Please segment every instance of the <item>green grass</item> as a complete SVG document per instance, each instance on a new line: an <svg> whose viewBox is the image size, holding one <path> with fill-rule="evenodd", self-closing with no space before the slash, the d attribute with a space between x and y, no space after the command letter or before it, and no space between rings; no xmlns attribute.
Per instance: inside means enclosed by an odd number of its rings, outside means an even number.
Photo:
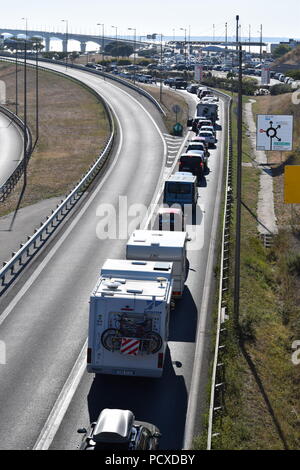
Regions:
<svg viewBox="0 0 300 470"><path fill-rule="evenodd" d="M299 303L300 291L299 265L300 253L294 253L289 234L281 231L276 238L272 249L265 249L257 235L256 209L259 185L259 172L253 167L243 167L243 186L242 197L244 205L242 211L241 254L241 281L239 318L234 318L233 305L235 218L234 206L230 249L232 261L230 274L229 313L230 318L226 325L225 352L219 360L224 363L226 387L224 397L224 413L217 415L213 430L218 436L213 438L213 449L249 449L253 450L266 449L298 449L300 444L299 425L299 398L300 368L293 365L291 361L291 346L293 339L300 339ZM234 107L233 106L234 176L234 182L236 177L236 144L237 130ZM204 431L195 441L195 449L205 449L206 435ZM243 149L246 154L251 151L245 129L243 135Z"/></svg>

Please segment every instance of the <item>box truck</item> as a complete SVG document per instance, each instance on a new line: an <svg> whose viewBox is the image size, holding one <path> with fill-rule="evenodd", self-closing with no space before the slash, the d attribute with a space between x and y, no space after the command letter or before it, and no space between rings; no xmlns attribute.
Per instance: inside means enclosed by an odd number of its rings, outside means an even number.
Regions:
<svg viewBox="0 0 300 470"><path fill-rule="evenodd" d="M87 371L91 373L130 376L159 377L162 375L169 330L169 319L173 282L173 263L127 260L114 260L108 259L104 264L101 270L100 277L90 297L89 326L87 364Z"/></svg>
<svg viewBox="0 0 300 470"><path fill-rule="evenodd" d="M183 293L185 281L187 277L188 264L187 261L187 250L186 246L188 237L187 232L160 231L152 230L135 230L128 241L126 248L126 258L133 260L145 260L161 262L173 262L173 292L172 294L174 298L181 298Z"/></svg>
<svg viewBox="0 0 300 470"><path fill-rule="evenodd" d="M218 105L214 103L200 103L198 104L197 105L196 112L196 116L200 116L210 120L211 120L214 126L218 118Z"/></svg>

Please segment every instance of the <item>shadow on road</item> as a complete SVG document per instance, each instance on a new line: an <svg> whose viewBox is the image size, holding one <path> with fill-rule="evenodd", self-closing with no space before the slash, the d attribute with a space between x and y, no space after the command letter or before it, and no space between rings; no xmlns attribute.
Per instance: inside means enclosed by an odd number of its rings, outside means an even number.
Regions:
<svg viewBox="0 0 300 470"><path fill-rule="evenodd" d="M170 320L169 339L170 341L183 342L195 342L196 331L197 327L197 308L190 291L188 287L185 286L182 299L176 301L176 310L171 312Z"/></svg>
<svg viewBox="0 0 300 470"><path fill-rule="evenodd" d="M176 376L170 355L169 348L167 348L163 376L159 378L127 377L114 376L110 375L96 375L93 382L87 398L90 422L95 421L103 408L113 408L128 409L133 412L137 420L146 421L150 422L158 426L162 434L160 441L160 449L182 449L187 405L187 392L183 376Z"/></svg>

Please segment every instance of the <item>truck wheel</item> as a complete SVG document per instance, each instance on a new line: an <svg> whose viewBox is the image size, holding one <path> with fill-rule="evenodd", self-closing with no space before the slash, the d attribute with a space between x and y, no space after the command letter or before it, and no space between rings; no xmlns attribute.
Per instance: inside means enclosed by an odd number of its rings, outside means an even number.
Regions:
<svg viewBox="0 0 300 470"><path fill-rule="evenodd" d="M109 328L102 333L101 338L101 342L104 348L110 351L112 351L119 350L121 345L121 337L117 337L117 329L111 328Z"/></svg>
<svg viewBox="0 0 300 470"><path fill-rule="evenodd" d="M150 332L145 335L146 342L147 344L146 348L149 353L154 354L160 350L162 345L162 339L160 335L158 333L154 332Z"/></svg>

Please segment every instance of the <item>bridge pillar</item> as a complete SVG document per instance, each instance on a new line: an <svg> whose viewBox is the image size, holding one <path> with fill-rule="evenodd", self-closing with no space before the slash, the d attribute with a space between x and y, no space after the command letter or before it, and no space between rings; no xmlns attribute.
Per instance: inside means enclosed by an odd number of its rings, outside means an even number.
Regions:
<svg viewBox="0 0 300 470"><path fill-rule="evenodd" d="M50 37L46 37L45 40L45 51L48 52L50 51Z"/></svg>
<svg viewBox="0 0 300 470"><path fill-rule="evenodd" d="M86 51L86 42L80 42L80 49L81 53L85 53Z"/></svg>

